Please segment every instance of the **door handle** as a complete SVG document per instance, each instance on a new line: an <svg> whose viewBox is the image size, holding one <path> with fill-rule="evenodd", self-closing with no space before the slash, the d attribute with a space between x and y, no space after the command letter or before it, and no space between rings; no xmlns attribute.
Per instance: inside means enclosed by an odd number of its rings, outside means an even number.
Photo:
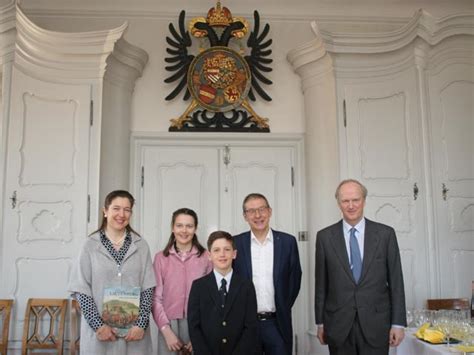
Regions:
<svg viewBox="0 0 474 355"><path fill-rule="evenodd" d="M417 200L418 195L419 191L419 189L416 182L415 184L414 182L413 191L414 200Z"/></svg>
<svg viewBox="0 0 474 355"><path fill-rule="evenodd" d="M445 202L447 199L447 192L450 190L447 188L445 183L442 183L442 197Z"/></svg>
<svg viewBox="0 0 474 355"><path fill-rule="evenodd" d="M17 190L13 191L12 197L10 197L12 208L13 209L15 209L17 201L17 191L15 191Z"/></svg>

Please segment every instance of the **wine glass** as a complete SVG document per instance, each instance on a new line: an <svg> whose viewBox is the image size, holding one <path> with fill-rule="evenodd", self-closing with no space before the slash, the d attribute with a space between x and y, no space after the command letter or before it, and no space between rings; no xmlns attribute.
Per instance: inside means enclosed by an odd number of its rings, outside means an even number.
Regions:
<svg viewBox="0 0 474 355"><path fill-rule="evenodd" d="M410 328L414 326L414 322L415 318L414 310L412 309L408 309L406 310L407 328Z"/></svg>
<svg viewBox="0 0 474 355"><path fill-rule="evenodd" d="M438 316L436 320L437 326L443 333L445 337L447 346L449 348L451 344L450 343L451 336L456 324L456 311L446 310L441 310L439 311L438 312Z"/></svg>

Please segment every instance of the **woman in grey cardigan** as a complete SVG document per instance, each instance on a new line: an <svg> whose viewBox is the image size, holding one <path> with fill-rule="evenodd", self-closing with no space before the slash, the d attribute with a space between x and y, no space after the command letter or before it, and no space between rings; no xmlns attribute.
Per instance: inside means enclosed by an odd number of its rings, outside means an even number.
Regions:
<svg viewBox="0 0 474 355"><path fill-rule="evenodd" d="M152 348L149 327L149 319L153 292L156 284L148 244L131 227L129 223L134 203L134 197L127 191L117 190L108 194L104 203L102 224L99 229L88 237L82 248L77 262L73 268L68 289L78 300L82 313L80 348L82 353L93 355L147 355L152 353ZM128 298L137 304L139 299L139 305L117 308L116 299ZM126 322L124 326L117 326L118 322ZM121 314L123 318L117 319L117 313ZM105 301L109 301L113 300L104 307ZM136 312L132 311L136 306Z"/></svg>

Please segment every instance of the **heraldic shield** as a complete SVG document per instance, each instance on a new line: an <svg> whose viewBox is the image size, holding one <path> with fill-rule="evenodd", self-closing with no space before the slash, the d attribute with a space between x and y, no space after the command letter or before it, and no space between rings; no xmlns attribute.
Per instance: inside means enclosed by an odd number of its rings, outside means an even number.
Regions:
<svg viewBox="0 0 474 355"><path fill-rule="evenodd" d="M260 20L258 12L254 11L254 29L248 35L249 24L244 18L232 17L230 10L220 5L219 0L215 7L210 9L206 18L200 17L191 19L187 31L185 25L185 11L181 11L179 18L179 32L171 22L169 27L172 38L166 37L168 45L167 52L170 56L164 59L171 64L164 69L175 73L165 79L166 84L180 80L175 88L165 99L172 100L185 88L184 101L191 99L191 103L180 117L171 120L169 131L199 131L270 132L268 119L259 116L252 108L249 101L256 101L255 93L268 102L272 98L266 93L261 84L269 85L273 82L262 74L273 70L269 67L273 60L267 57L272 53L270 47L272 40L266 38L269 32L269 24L260 32ZM201 44L200 53L194 56L187 51L192 45L191 36L199 38ZM247 50L241 43L247 35ZM208 44L208 48L201 48L204 41Z"/></svg>

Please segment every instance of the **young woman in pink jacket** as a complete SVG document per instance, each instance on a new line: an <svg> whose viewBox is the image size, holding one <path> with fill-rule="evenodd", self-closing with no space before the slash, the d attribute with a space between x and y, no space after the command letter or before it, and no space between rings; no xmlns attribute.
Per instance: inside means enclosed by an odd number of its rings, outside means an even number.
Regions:
<svg viewBox="0 0 474 355"><path fill-rule="evenodd" d="M189 294L193 280L208 274L212 271L212 264L209 259L209 253L199 242L195 233L198 225L198 219L196 214L193 210L186 208L180 208L173 213L171 226L172 232L168 242L164 250L156 254L154 260L154 268L157 286L154 293L152 310L154 319L159 329L158 355L173 354L179 351L192 353L192 347L188 333L187 316L187 307Z"/></svg>

